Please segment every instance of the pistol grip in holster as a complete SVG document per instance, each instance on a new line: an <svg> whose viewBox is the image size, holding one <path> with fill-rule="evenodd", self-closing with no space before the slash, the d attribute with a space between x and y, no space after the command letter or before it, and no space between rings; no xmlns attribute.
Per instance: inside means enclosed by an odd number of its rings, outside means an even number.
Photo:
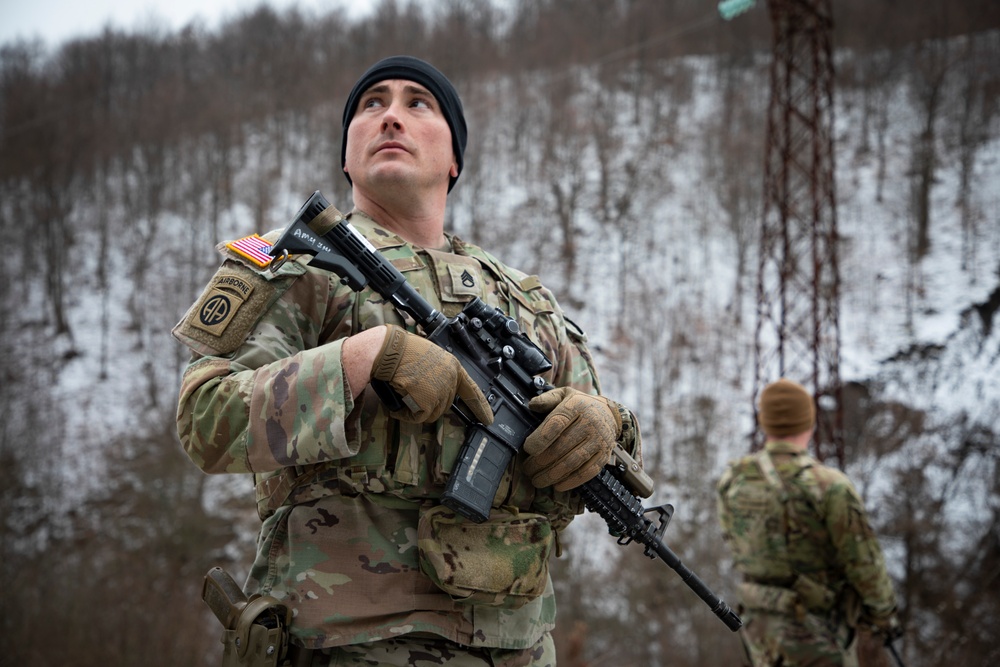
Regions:
<svg viewBox="0 0 1000 667"><path fill-rule="evenodd" d="M205 577L202 596L224 627L222 641L224 648L222 667L281 667L288 664L286 659L289 645L288 629L291 618L291 612L288 606L271 596L253 595L247 598L228 574L219 568L213 568Z"/></svg>
<svg viewBox="0 0 1000 667"><path fill-rule="evenodd" d="M271 596L256 596L250 598L240 614L234 629L224 629L222 641L224 645L223 667L277 667L285 661L288 644L288 626L291 614L289 608Z"/></svg>

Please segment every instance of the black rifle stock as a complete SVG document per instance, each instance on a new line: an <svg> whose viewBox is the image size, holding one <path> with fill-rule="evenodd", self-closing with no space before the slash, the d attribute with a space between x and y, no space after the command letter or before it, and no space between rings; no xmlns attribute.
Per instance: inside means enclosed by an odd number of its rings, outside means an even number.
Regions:
<svg viewBox="0 0 1000 667"><path fill-rule="evenodd" d="M488 426L478 423L458 399L451 407L466 424L466 437L451 474L441 503L476 523L487 519L493 500L511 460L543 418L526 407L531 398L553 388L538 376L551 368L551 361L519 329L517 322L475 297L456 317L447 318L422 298L401 273L343 219L320 237L308 225L330 205L318 190L307 201L271 249L274 270L291 254L310 254L309 265L336 273L355 292L369 287L415 320L428 339L453 354L481 389L494 413L494 423ZM722 599L718 598L661 540L674 509L670 504L646 509L635 494L652 495L652 482L631 457L618 446L611 462L598 476L576 489L587 507L604 518L620 545L636 541L645 546L645 556L663 559L733 632L739 629L743 621ZM399 405L399 398L386 383L374 386L381 399L391 407ZM645 516L655 512L659 526Z"/></svg>

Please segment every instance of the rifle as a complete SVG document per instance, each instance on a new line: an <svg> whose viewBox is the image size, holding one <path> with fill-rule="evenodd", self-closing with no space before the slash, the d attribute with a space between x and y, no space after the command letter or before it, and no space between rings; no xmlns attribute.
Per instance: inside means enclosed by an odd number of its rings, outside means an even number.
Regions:
<svg viewBox="0 0 1000 667"><path fill-rule="evenodd" d="M887 637L884 643L884 645L888 651L894 659L898 667L905 667L902 659L896 649L893 642L894 641L892 637Z"/></svg>
<svg viewBox="0 0 1000 667"><path fill-rule="evenodd" d="M309 265L335 273L355 292L369 286L398 310L411 315L429 340L453 354L480 388L494 412L494 423L488 426L478 423L458 399L451 407L466 425L466 435L441 502L474 523L486 520L502 478L512 458L543 418L528 408L529 399L553 388L538 375L552 368L549 358L505 314L474 297L454 318L448 318L434 308L406 281L405 277L350 225L317 189L269 251L273 272L292 254L310 255ZM616 446L610 463L594 478L576 489L587 508L606 520L610 532L623 545L635 541L645 546L646 557L658 557L671 567L733 632L743 626L740 617L705 585L661 540L674 510L670 504L645 509L636 494L648 497L652 492L652 481L628 453ZM392 411L401 407L400 399L387 384L374 382L375 391ZM337 223L320 237L308 225L326 211L323 221ZM645 516L654 513L659 525Z"/></svg>

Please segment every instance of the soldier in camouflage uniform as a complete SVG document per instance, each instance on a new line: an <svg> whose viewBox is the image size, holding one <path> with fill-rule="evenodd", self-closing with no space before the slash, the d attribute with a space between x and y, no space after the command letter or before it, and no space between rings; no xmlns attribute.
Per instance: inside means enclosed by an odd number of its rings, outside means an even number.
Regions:
<svg viewBox="0 0 1000 667"><path fill-rule="evenodd" d="M224 264L173 333L194 352L182 380L177 417L179 438L192 461L208 473L253 473L262 528L245 592L272 595L292 608L291 637L301 665L554 666L555 603L547 559L558 546L557 536L583 508L571 490L599 473L616 443L640 456L638 424L628 409L602 396L586 339L537 278L511 268L487 252L443 231L446 197L461 171L467 132L460 101L451 83L429 63L400 55L376 63L357 81L345 107L342 164L354 191L350 224L399 269L433 307L451 317L475 296L507 313L554 364L542 377L557 388L534 399L529 407L547 416L509 468L485 524L468 522L438 503L465 436L463 423L447 409L458 395L484 424L493 421L489 405L454 357L417 334L415 324L370 290L354 293L334 275L307 266L307 257L289 259L273 273L233 243L220 245ZM372 378L388 381L407 406L391 414L368 384ZM333 225L342 218L332 207L318 217ZM281 231L263 237L273 242Z"/></svg>
<svg viewBox="0 0 1000 667"><path fill-rule="evenodd" d="M823 465L806 453L815 425L814 400L801 385L783 378L762 390L758 420L767 438L764 450L730 463L718 484L718 511L725 539L733 553L735 565L745 578L740 587L743 620L742 639L754 667L848 667L857 665L855 631L862 624L890 639L898 633L895 598L879 544L857 491L843 472Z"/></svg>

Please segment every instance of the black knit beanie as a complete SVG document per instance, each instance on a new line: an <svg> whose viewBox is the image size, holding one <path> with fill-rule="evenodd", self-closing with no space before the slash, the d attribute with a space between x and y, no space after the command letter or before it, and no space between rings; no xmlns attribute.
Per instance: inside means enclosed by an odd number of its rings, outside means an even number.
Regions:
<svg viewBox="0 0 1000 667"><path fill-rule="evenodd" d="M355 114L360 97L369 87L378 82L391 79L399 79L413 81L426 87L436 99L451 130L453 148L457 163L458 173L462 172L464 151L467 143L467 128L461 101L456 90L450 81L438 70L427 62L411 56L392 56L379 61L369 68L354 85L348 97L343 116L342 158L341 165L345 165L348 127ZM457 180L457 176L450 179L449 192ZM350 183L350 175L344 172Z"/></svg>

